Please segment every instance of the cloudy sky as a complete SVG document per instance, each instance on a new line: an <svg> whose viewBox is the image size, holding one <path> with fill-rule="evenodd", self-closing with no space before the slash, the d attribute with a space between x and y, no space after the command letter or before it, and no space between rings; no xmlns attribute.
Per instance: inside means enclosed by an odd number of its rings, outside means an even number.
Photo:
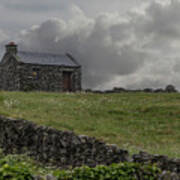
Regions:
<svg viewBox="0 0 180 180"><path fill-rule="evenodd" d="M13 41L17 42L20 50L60 53L70 52L83 66L83 88L108 89L115 87L123 87L137 89L151 87L156 88L165 86L168 84L173 84L180 90L180 0L126 0L122 1L118 0L93 0L89 1L85 0L43 0L43 2L35 0L28 1L20 0L0 0L0 54L2 55L4 45L9 41Z"/></svg>

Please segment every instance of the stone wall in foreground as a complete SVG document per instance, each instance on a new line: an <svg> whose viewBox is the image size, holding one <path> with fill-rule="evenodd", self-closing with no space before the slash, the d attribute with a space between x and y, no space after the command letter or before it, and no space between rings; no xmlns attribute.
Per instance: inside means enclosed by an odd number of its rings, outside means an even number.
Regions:
<svg viewBox="0 0 180 180"><path fill-rule="evenodd" d="M15 153L19 154L24 153L28 153L28 155L32 156L39 161L45 163L50 163L62 168L75 167L86 165L93 167L100 164L108 165L113 163L117 163L125 161L130 161L144 163L156 163L164 172L169 171L175 173L180 174L180 159L171 159L165 156L157 155L151 155L145 152L141 152L131 157L127 151L119 148L115 145L108 145L103 142L87 136L79 135L81 136L76 135L72 132L66 131L59 131L55 129L43 126L37 125L29 121L23 120L18 120L4 117L0 116L0 146L6 154Z"/></svg>
<svg viewBox="0 0 180 180"><path fill-rule="evenodd" d="M64 131L60 131L48 127L40 126L28 121L24 120L18 120L2 117L0 117L0 146L6 154L13 153L28 153L29 155L34 157L38 160L45 163L51 163L63 168L70 167L68 166L76 167L84 165L92 166L96 166L98 164L104 164L106 165L123 161L129 161L129 156L127 151L119 149L116 145L109 146L102 142L93 138L85 136L77 136L72 132Z"/></svg>

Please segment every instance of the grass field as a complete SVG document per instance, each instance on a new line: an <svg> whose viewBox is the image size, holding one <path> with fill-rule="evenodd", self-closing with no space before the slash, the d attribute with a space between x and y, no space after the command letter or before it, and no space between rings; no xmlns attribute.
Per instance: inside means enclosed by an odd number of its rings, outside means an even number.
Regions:
<svg viewBox="0 0 180 180"><path fill-rule="evenodd" d="M39 93L37 92L33 93L11 92L0 92L0 114L10 117L27 119L37 123L49 126L62 130L71 130L78 134L83 134L96 137L96 138L101 139L108 143L117 144L122 148L128 150L132 153L138 152L140 149L154 154L163 154L172 157L180 157L180 94L164 94L132 93L110 94L69 94L47 93Z"/></svg>

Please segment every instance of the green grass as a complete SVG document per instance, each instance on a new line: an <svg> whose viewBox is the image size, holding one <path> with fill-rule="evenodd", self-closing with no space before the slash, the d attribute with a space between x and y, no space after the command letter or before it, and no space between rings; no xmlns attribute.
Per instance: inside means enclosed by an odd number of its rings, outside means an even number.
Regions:
<svg viewBox="0 0 180 180"><path fill-rule="evenodd" d="M118 144L121 148L126 149L133 153L143 150L155 154L163 154L172 157L180 157L180 94L175 93L173 94L167 94L161 93L157 94L139 93L104 94L86 94L82 93L78 94L44 93L33 92L35 93L11 92L0 92L0 114L3 115L16 118L21 118L33 121L37 123L53 127L62 130L71 130L78 134L83 134L96 137L96 138L101 139L108 143Z"/></svg>

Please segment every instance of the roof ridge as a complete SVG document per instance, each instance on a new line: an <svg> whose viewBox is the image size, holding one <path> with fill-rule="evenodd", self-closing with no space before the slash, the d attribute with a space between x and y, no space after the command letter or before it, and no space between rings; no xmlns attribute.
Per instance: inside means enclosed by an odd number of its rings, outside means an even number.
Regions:
<svg viewBox="0 0 180 180"><path fill-rule="evenodd" d="M73 67L81 66L71 57L70 57L66 54L55 54L39 52L20 51L18 51L18 52L16 56L17 56L18 60L24 63L37 64L48 65L52 65L69 66L75 66Z"/></svg>
<svg viewBox="0 0 180 180"><path fill-rule="evenodd" d="M28 51L18 51L18 53L26 53L37 54L48 55L61 56L67 56L66 52L65 54L49 53L47 52L42 52Z"/></svg>

